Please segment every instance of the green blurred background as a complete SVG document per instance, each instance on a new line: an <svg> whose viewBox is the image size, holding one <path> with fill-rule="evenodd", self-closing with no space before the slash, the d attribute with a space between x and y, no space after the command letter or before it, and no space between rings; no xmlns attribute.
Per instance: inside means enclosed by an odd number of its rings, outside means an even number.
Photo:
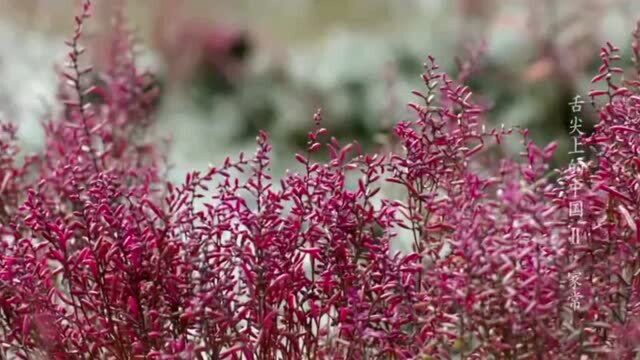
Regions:
<svg viewBox="0 0 640 360"><path fill-rule="evenodd" d="M590 78L598 70L598 48L608 39L622 47L625 65L630 66L630 35L640 14L640 3L626 0L509 0L245 0L241 1L169 0L132 0L127 3L127 17L139 41L139 63L155 72L162 95L157 111L160 122L157 131L160 136L172 136L170 160L174 167L170 176L178 179L189 169L204 168L240 151L252 151L257 129L269 130L275 145L275 172L291 166L292 153L304 143L306 131L313 125L312 115L319 106L324 109L326 126L343 141L356 140L371 150L388 141L392 123L412 118L406 107L412 89L420 89L421 64L429 53L435 56L443 68L455 76L459 73L455 58L467 59L470 51L483 50L469 82L480 100L492 108L489 121L496 125L530 127L537 142L545 143L558 138L562 143L555 163L566 163L570 99L578 94L586 98ZM56 75L54 65L64 61L63 41L71 32L72 18L79 1L63 0L0 0L0 116L20 123L26 148L37 149L43 142L38 120L55 110ZM86 33L95 64L100 64L101 38L109 29L115 1L95 0L95 15ZM587 129L595 118L587 105L582 115Z"/></svg>

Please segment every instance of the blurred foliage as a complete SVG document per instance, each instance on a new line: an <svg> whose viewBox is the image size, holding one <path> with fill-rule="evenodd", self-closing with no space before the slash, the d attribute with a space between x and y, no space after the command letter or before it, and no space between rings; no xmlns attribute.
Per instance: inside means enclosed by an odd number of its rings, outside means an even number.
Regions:
<svg viewBox="0 0 640 360"><path fill-rule="evenodd" d="M479 0L417 0L395 1L373 0L273 0L211 1L141 0L129 3L130 21L138 30L143 50L139 59L153 68L163 91L163 101L160 105L161 132L174 135L173 162L185 169L217 161L226 153L250 148L258 129L268 129L282 153L303 145L314 110L323 108L327 126L342 140L354 139L370 149L386 139L392 124L411 116L406 107L412 89L420 88L421 65L427 54L433 54L445 70L458 74L454 58L466 58L465 45L477 46L483 39L488 45L468 83L492 109L490 120L496 125L531 127L533 138L542 144L560 138L561 142L556 162L567 162L569 113L568 102L579 93L586 99L591 75L597 71L599 45L608 39L625 46L630 36L624 32L640 15L640 5L628 0L585 0L580 2L523 0L519 1ZM62 0L55 3L39 0L12 1L0 0L0 19L16 32L12 41L1 39L0 72L16 72L20 65L34 66L31 61L9 62L28 57L49 61L26 47L16 50L16 43L26 43L28 38L31 47L51 48L51 34L66 32L67 17L74 1ZM109 19L110 2L100 2L98 18ZM585 103L583 115L587 129L594 118L589 106ZM0 98L9 101L20 93L0 88ZM42 68L51 69L51 64L37 64ZM110 26L105 19L100 27Z"/></svg>

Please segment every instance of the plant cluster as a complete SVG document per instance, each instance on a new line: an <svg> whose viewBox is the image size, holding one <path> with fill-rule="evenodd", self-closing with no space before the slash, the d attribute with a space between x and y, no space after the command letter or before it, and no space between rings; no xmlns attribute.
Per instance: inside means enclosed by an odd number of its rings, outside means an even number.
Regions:
<svg viewBox="0 0 640 360"><path fill-rule="evenodd" d="M295 155L301 169L274 180L270 171L271 147L267 133L259 132L256 154L228 159L220 166L189 173L182 184L165 183L163 150L149 137L155 95L146 88L147 75L136 67L127 32L118 25L108 68L100 72L82 64L81 34L92 5L86 0L76 20L76 30L71 41L59 100L65 108L45 124L47 147L42 154L21 157L13 125L3 124L0 131L0 358L39 359L450 359L513 359L634 358L640 351L639 247L640 80L618 81L617 48L609 44L601 50L603 65L593 82L605 86L590 93L601 117L593 133L583 139L593 154L558 172L548 168L556 146L537 147L523 130L486 128L487 109L475 102L468 87L440 71L434 59L429 57L422 77L426 91L414 93L420 102L410 104L416 119L396 126L397 148L387 153L364 154L355 143L343 144L328 134L319 111L304 154ZM570 242L571 191L578 189L585 208L581 243ZM583 300L576 310L569 305L568 273L580 271ZM499 150L506 137L522 137L523 159L510 159ZM408 253L392 252L391 243L408 235L413 247ZM392 190L403 194L399 200L386 195Z"/></svg>

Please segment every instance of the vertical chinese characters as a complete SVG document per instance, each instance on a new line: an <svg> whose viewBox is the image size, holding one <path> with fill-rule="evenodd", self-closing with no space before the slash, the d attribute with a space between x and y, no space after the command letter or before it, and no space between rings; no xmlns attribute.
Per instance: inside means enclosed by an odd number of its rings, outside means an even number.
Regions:
<svg viewBox="0 0 640 360"><path fill-rule="evenodd" d="M583 233L584 217L584 210L583 203L580 197L581 184L577 177L574 176L569 186L569 218L570 242L573 246L580 246L582 240L581 237ZM580 165L584 159L583 156L585 152L582 148L581 140L583 120L579 117L584 102L579 95L576 95L570 103L572 116L569 127L569 134L572 139L571 143L572 145L568 154L571 156L570 163L570 170L575 172L580 170ZM575 310L580 309L580 301L583 297L579 292L581 271L573 271L569 276L569 284L571 289L571 293L569 299L570 306Z"/></svg>

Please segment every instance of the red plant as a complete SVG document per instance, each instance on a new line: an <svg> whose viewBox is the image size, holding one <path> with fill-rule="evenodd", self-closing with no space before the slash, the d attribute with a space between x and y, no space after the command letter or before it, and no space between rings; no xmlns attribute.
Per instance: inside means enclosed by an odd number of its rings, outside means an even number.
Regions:
<svg viewBox="0 0 640 360"><path fill-rule="evenodd" d="M601 52L604 65L593 83L606 82L606 89L590 92L594 101L604 98L595 132L582 140L595 154L557 173L547 167L556 145L540 148L528 140L527 131L486 128L486 110L475 103L469 89L440 71L431 56L425 66L425 92L413 92L422 102L411 104L417 119L395 127L400 148L388 155L362 153L356 144L341 144L321 127L322 113L316 114L306 153L295 155L302 169L275 181L269 171L271 146L266 133L259 133L257 152L200 172L189 173L182 184L163 183L163 153L146 136L153 119L144 73L138 71L126 41L114 47L109 69L98 74L98 86L89 77L95 70L82 67L81 29L90 13L90 2L85 0L70 47L60 100L66 109L46 125L47 151L20 162L13 125L0 127L0 354L1 358L88 359L264 359L537 358L632 358L638 354L639 194L638 182L640 101L637 79L618 85L617 49L609 43ZM524 144L523 161L511 160L499 150L504 139L520 134ZM576 310L570 306L570 273L580 271L582 301ZM413 245L410 253L391 253L391 244L408 236ZM579 223L572 216L573 204L579 197L584 215ZM570 226L579 226L582 242L571 241ZM396 189L405 195L399 201L384 195ZM327 152L328 161L314 160L316 152Z"/></svg>

